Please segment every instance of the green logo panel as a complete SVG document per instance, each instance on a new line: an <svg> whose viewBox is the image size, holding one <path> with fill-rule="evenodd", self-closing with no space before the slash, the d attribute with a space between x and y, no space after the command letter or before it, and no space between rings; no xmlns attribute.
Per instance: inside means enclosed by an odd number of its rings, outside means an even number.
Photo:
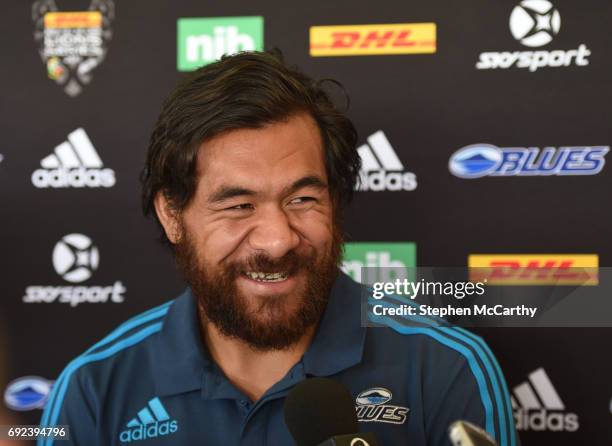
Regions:
<svg viewBox="0 0 612 446"><path fill-rule="evenodd" d="M344 255L342 265L342 270L359 282L362 278L362 268L366 267L373 268L382 268L379 272L380 277L375 279L379 281L389 281L399 278L406 278L408 275L409 268L416 268L416 243L410 242L353 242L344 244Z"/></svg>
<svg viewBox="0 0 612 446"><path fill-rule="evenodd" d="M223 55L236 53L242 51L263 51L263 36L264 24L263 17L259 16L244 17L189 18L180 18L177 23L177 70L182 71L190 71L220 59Z"/></svg>

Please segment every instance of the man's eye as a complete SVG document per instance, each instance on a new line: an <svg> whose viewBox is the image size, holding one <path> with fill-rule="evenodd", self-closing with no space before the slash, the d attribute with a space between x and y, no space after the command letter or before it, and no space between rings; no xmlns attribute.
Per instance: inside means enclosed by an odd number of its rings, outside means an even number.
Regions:
<svg viewBox="0 0 612 446"><path fill-rule="evenodd" d="M290 201L290 204L295 205L299 205L308 203L316 201L317 200L313 197L305 196L303 197L299 197L295 198Z"/></svg>
<svg viewBox="0 0 612 446"><path fill-rule="evenodd" d="M252 204L248 203L245 203L241 204L229 207L224 210L248 210L253 209L253 208Z"/></svg>

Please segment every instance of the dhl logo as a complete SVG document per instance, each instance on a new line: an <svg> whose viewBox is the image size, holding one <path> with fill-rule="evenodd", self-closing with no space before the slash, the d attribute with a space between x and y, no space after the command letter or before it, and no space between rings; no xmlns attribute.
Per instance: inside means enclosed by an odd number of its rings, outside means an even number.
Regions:
<svg viewBox="0 0 612 446"><path fill-rule="evenodd" d="M44 17L44 23L45 29L55 29L78 28L100 28L102 23L102 14L98 11L84 11L80 12L54 12L46 13Z"/></svg>
<svg viewBox="0 0 612 446"><path fill-rule="evenodd" d="M598 270L599 262L598 255L594 254L558 255L537 254L523 255L504 255L469 255L468 260L469 273L471 281L482 281L486 280L489 285L598 285Z"/></svg>
<svg viewBox="0 0 612 446"><path fill-rule="evenodd" d="M310 55L314 57L323 56L391 55L402 54L436 53L436 23L418 23L416 24L391 24L369 25L319 26L310 27Z"/></svg>

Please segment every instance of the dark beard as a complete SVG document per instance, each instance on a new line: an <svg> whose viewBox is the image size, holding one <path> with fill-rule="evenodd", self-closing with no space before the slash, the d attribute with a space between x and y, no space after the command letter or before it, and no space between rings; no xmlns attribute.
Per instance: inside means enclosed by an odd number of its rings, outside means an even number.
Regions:
<svg viewBox="0 0 612 446"><path fill-rule="evenodd" d="M342 233L338 230L334 230L330 252L317 257L318 252L308 256L301 256L292 250L280 259L272 259L262 254L255 255L244 262L224 265L223 270L214 275L200 263L194 243L183 228L181 240L175 247L177 264L190 286L197 301L202 323L213 323L223 336L241 340L256 350L262 351L287 349L299 341L309 328L318 323L326 308L333 283L337 275L342 245ZM302 273L306 277L305 286L295 291L293 296L282 294L262 297L257 309L250 308L246 299L237 289L236 280L245 271L258 271L263 272L286 271L291 274ZM288 298L294 300L292 311L287 311Z"/></svg>

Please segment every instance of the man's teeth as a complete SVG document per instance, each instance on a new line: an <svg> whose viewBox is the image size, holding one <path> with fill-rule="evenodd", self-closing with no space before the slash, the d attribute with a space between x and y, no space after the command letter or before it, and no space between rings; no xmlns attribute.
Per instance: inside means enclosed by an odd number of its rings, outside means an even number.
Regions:
<svg viewBox="0 0 612 446"><path fill-rule="evenodd" d="M262 282L277 282L286 280L288 276L286 273L277 272L277 273L250 272L249 272L244 273L251 279Z"/></svg>

